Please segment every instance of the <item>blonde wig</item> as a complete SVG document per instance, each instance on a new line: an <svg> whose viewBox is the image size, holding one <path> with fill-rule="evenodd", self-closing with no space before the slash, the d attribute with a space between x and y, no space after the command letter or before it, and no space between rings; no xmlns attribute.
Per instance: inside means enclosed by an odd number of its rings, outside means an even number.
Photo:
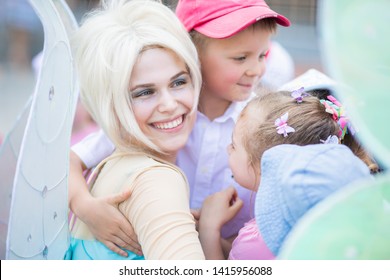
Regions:
<svg viewBox="0 0 390 280"><path fill-rule="evenodd" d="M136 121L132 106L132 97L129 93L129 87L131 74L139 56L144 50L152 48L161 48L170 50L185 62L191 77L195 98L193 113L196 111L201 84L201 76L196 49L187 32L175 15L173 11L159 2L150 0L119 0L115 1L102 1L101 6L87 15L72 40L75 56L75 62L79 77L81 100L91 115L104 131L118 149L126 151L146 151L156 153L163 153L154 143L144 135Z"/></svg>

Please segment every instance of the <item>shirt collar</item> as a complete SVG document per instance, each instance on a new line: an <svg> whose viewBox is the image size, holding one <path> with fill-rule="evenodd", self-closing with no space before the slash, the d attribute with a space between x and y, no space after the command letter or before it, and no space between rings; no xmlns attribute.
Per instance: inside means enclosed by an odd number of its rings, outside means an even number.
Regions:
<svg viewBox="0 0 390 280"><path fill-rule="evenodd" d="M247 100L243 101L236 102L232 102L223 115L219 117L214 120L215 122L222 123L226 122L231 119L235 124L241 112L247 104L255 95L255 94L253 91L250 96Z"/></svg>

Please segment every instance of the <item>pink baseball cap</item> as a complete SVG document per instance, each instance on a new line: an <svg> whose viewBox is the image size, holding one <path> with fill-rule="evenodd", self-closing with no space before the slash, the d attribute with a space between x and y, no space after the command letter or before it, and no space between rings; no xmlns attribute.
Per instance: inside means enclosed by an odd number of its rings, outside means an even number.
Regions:
<svg viewBox="0 0 390 280"><path fill-rule="evenodd" d="M176 10L176 14L187 30L188 31L195 30L204 35L213 38L227 38L241 31L261 19L274 17L279 25L286 26L290 26L290 21L285 17L270 9L264 0L219 0L215 1L205 0L179 0Z"/></svg>

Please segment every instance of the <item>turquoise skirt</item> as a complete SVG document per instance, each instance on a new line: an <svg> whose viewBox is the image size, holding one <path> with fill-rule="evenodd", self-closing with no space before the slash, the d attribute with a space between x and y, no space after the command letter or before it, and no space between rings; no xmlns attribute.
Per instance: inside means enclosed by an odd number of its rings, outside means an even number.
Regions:
<svg viewBox="0 0 390 280"><path fill-rule="evenodd" d="M124 250L128 253L128 257L123 257L114 252L107 248L104 244L99 241L95 240L84 240L73 238L71 238L71 243L64 257L65 260L144 260L144 256L140 256L129 250Z"/></svg>

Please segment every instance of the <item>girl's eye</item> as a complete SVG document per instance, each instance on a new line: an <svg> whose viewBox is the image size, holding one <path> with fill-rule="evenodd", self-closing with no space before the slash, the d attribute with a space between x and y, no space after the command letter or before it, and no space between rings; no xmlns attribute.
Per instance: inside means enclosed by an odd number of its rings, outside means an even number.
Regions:
<svg viewBox="0 0 390 280"><path fill-rule="evenodd" d="M144 89L146 90L137 91L132 93L132 97L135 98L150 96L150 95L154 94L155 91L150 89Z"/></svg>

